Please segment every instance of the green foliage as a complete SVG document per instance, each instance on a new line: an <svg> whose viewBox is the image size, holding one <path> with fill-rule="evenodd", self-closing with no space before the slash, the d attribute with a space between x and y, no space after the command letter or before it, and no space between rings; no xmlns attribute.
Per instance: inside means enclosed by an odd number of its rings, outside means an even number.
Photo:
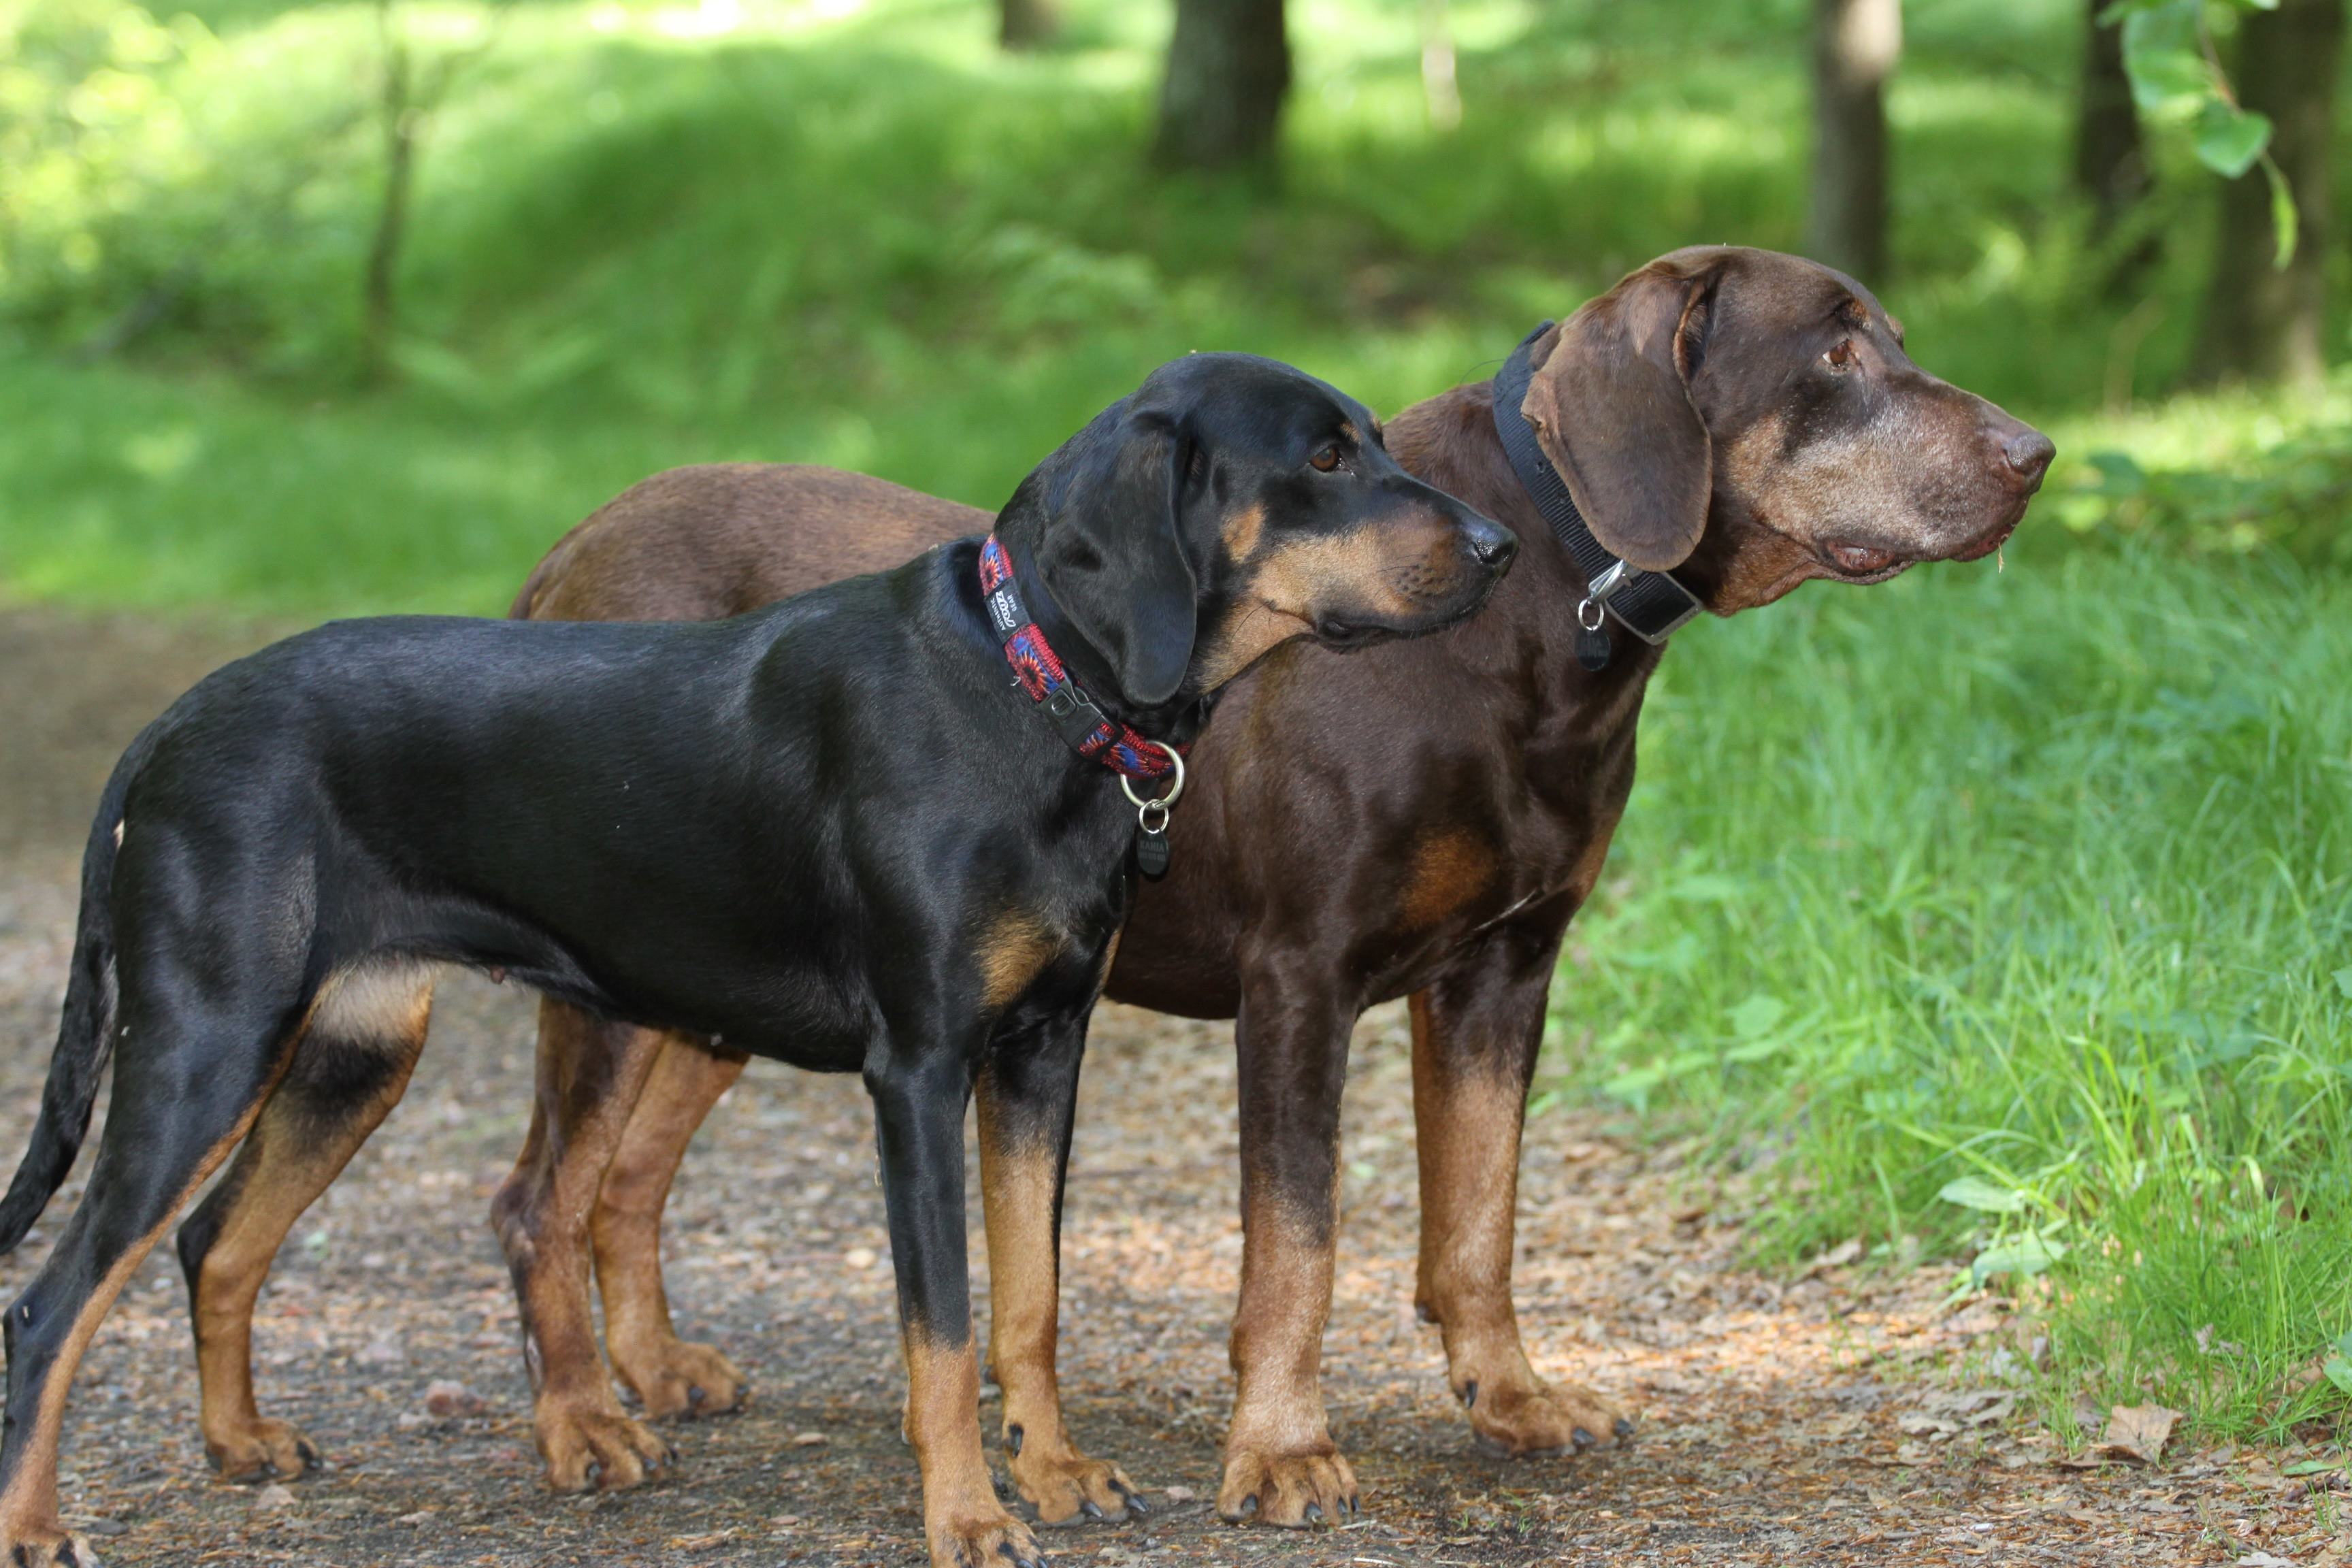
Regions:
<svg viewBox="0 0 2352 1568"><path fill-rule="evenodd" d="M2119 21L2124 30L2124 62L2138 110L2152 118L2191 126L2196 154L2205 166L2227 179L2240 179L2260 163L2271 186L2276 241L2276 264L2283 268L2291 260L2297 243L2298 216L2291 191L2278 164L2266 154L2274 130L2269 117L2239 105L2215 53L2209 21L2210 14L2275 9L2279 0L2116 0L2102 20Z"/></svg>
<svg viewBox="0 0 2352 1568"><path fill-rule="evenodd" d="M1679 635L1644 712L1644 766L1601 895L1579 921L1554 1008L1570 1079L1622 1095L1627 1083L1717 1128L1725 1147L1797 1173L1766 1227L1792 1256L1856 1235L1892 1242L1906 1235L1970 1260L1974 1282L2055 1281L2061 1367L2101 1387L2147 1375L2220 1430L2300 1418L2319 1402L2287 1383L2352 1322L2352 999L2337 979L2352 941L2352 583L2225 555L2190 565L2146 546L2084 550L2030 521L2008 567L1929 568L1869 592L1811 588L1775 608ZM1759 994L1777 999L1769 1054L1744 1053L1740 1017ZM2225 1381L2195 1352L2196 1333L2250 1347Z"/></svg>

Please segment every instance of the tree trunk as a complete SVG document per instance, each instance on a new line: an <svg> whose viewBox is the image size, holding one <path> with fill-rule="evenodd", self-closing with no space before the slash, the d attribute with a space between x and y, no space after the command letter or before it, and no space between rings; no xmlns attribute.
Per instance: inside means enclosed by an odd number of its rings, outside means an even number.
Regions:
<svg viewBox="0 0 2352 1568"><path fill-rule="evenodd" d="M1000 45L1007 50L1019 51L1034 49L1048 44L1058 31L1061 18L1057 0L1000 0Z"/></svg>
<svg viewBox="0 0 2352 1568"><path fill-rule="evenodd" d="M1177 0L1176 24L1170 46L1155 156L1163 165L1211 169L1271 161L1290 70L1282 0Z"/></svg>
<svg viewBox="0 0 2352 1568"><path fill-rule="evenodd" d="M2242 19L2234 79L2242 105L2270 116L2275 127L2271 153L2285 175L2299 211L2299 238L2294 259L2284 270L2274 266L2275 241L2267 182L2258 171L2226 184L2221 195L2214 268L2200 331L2196 371L2200 379L2315 384L2325 370L2326 272L2332 237L2329 163L2336 77L2345 26L2344 0L2282 0L2276 11L2247 13Z"/></svg>
<svg viewBox="0 0 2352 1568"><path fill-rule="evenodd" d="M1809 241L1812 257L1868 284L1876 284L1885 274L1887 216L1887 138L1883 89L1901 51L1900 0L1815 0L1813 64L1815 127Z"/></svg>
<svg viewBox="0 0 2352 1568"><path fill-rule="evenodd" d="M2149 176L2129 82L2123 65L2121 21L2102 25L2099 19L2112 0L2085 0L2085 44L2079 94L2074 150L2074 177L2077 189L2092 205L2095 236L2103 236L2148 191Z"/></svg>
<svg viewBox="0 0 2352 1568"><path fill-rule="evenodd" d="M364 381L378 382L388 377L397 311L396 283L414 176L417 113L413 100L411 57L392 9L392 0L378 0L379 36L384 58L379 114L385 152L384 182L366 262L363 282L360 372Z"/></svg>

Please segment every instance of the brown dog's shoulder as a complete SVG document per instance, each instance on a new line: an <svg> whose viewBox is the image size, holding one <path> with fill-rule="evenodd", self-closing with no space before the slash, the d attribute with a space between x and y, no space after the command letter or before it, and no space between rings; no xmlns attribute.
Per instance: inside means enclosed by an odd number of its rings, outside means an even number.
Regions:
<svg viewBox="0 0 2352 1568"><path fill-rule="evenodd" d="M944 541L986 530L990 513L872 478L814 465L721 462L659 472L615 497L565 535L530 574L509 613L519 619L712 619L740 614L845 577L890 568Z"/></svg>

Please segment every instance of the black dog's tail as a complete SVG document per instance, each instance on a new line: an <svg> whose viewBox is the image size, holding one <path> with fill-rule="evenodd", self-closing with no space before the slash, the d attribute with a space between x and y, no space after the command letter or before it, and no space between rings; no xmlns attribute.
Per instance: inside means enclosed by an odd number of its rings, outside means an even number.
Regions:
<svg viewBox="0 0 2352 1568"><path fill-rule="evenodd" d="M30 1143L0 1205L0 1257L14 1251L69 1173L87 1132L101 1076L111 1054L118 993L110 889L126 795L131 781L152 746L152 730L134 742L117 766L103 793L85 850L79 924L58 1039Z"/></svg>

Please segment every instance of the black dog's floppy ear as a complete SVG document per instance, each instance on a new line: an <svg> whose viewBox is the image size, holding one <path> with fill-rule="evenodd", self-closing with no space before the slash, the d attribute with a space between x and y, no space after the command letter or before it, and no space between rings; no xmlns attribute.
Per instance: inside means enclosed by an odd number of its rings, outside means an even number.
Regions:
<svg viewBox="0 0 2352 1568"><path fill-rule="evenodd" d="M1536 428L1539 443L1566 482L1591 531L1608 549L1637 568L1659 572L1681 563L1696 546L1706 522L1712 489L1712 442L1688 390L1711 310L1719 264L1695 268L1670 258L1644 267L1580 309L1553 336L1548 359L1542 344L1522 411Z"/></svg>
<svg viewBox="0 0 2352 1568"><path fill-rule="evenodd" d="M1188 443L1179 424L1163 413L1130 408L1110 410L1071 444L1045 489L1043 525L1033 559L1055 604L1109 666L1122 697L1141 708L1159 705L1176 694L1190 665L1197 627L1197 581L1181 540L1181 507Z"/></svg>

